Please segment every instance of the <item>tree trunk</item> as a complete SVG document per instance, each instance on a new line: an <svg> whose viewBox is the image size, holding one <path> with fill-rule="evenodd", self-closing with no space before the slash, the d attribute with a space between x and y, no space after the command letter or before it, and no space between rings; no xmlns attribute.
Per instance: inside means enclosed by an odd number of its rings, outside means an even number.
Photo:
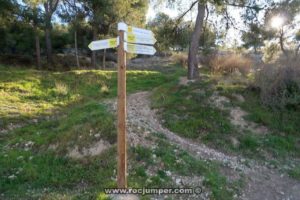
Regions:
<svg viewBox="0 0 300 200"><path fill-rule="evenodd" d="M44 3L45 15L45 32L46 46L46 50L47 60L48 68L52 69L53 67L52 52L51 35L50 37L51 27L51 21L52 15L51 10L51 6L49 6L48 2L46 2Z"/></svg>
<svg viewBox="0 0 300 200"><path fill-rule="evenodd" d="M75 30L74 35L74 39L75 53L76 58L77 68L80 68L79 58L78 51L77 36L77 30Z"/></svg>
<svg viewBox="0 0 300 200"><path fill-rule="evenodd" d="M106 49L104 49L103 54L102 67L104 70L106 67Z"/></svg>
<svg viewBox="0 0 300 200"><path fill-rule="evenodd" d="M92 68L95 69L96 69L96 51L92 51ZM94 42L97 38L97 32L95 27L93 27L93 40Z"/></svg>
<svg viewBox="0 0 300 200"><path fill-rule="evenodd" d="M46 49L47 59L48 65L52 65L53 63L52 56L52 51L51 36L50 31L51 33L51 27L48 26L50 25L46 25L45 35L46 39ZM51 67L52 68L54 66L51 66Z"/></svg>
<svg viewBox="0 0 300 200"><path fill-rule="evenodd" d="M280 47L282 51L286 57L288 60L289 58L289 57L288 53L284 47L284 37L283 39L284 36L283 27L280 31L280 39L279 37L280 41Z"/></svg>
<svg viewBox="0 0 300 200"><path fill-rule="evenodd" d="M205 3L203 3L199 1L198 4L198 12L196 20L195 28L193 33L192 36L189 49L188 60L188 79L190 80L199 77L198 66L198 61L197 56L199 47L199 43L201 32L203 28L203 23L205 15Z"/></svg>
<svg viewBox="0 0 300 200"><path fill-rule="evenodd" d="M40 52L40 41L39 36L37 31L35 31L35 42L36 50L36 54L37 68L40 69L41 69L41 65Z"/></svg>

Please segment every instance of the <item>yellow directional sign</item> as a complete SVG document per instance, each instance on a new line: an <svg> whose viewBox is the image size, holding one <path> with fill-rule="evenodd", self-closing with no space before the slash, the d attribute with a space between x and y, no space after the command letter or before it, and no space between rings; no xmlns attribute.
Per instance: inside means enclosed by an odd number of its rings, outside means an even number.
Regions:
<svg viewBox="0 0 300 200"><path fill-rule="evenodd" d="M136 34L132 33L125 33L125 41L129 42L130 43L146 44L151 45L155 44L157 40L153 37L153 35Z"/></svg>
<svg viewBox="0 0 300 200"><path fill-rule="evenodd" d="M155 48L152 46L142 45L126 43L125 41L124 45L125 49L126 52L136 54L137 54L154 55L156 52Z"/></svg>
<svg viewBox="0 0 300 200"><path fill-rule="evenodd" d="M118 24L118 30L120 30L124 31L128 33L134 34L145 35L149 37L154 35L152 31L150 30L148 30L144 29L131 26L129 26L126 24L121 22L121 23Z"/></svg>
<svg viewBox="0 0 300 200"><path fill-rule="evenodd" d="M110 48L114 48L117 47L118 43L118 42L117 38L111 38L113 39L100 40L91 42L88 46L92 51L97 50Z"/></svg>

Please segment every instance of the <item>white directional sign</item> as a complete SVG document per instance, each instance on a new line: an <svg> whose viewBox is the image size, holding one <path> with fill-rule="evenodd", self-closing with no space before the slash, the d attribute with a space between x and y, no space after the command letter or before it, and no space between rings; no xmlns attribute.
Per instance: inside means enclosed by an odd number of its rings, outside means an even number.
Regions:
<svg viewBox="0 0 300 200"><path fill-rule="evenodd" d="M111 38L113 39L100 40L91 42L88 46L92 51L95 50L105 49L109 48L113 48L117 47L118 43L117 38Z"/></svg>
<svg viewBox="0 0 300 200"><path fill-rule="evenodd" d="M155 44L157 40L155 39L153 35L149 35L133 33L126 33L125 31L125 41L130 42L128 43L133 43L144 44L153 45Z"/></svg>
<svg viewBox="0 0 300 200"><path fill-rule="evenodd" d="M128 33L141 35L145 35L150 37L150 36L154 37L154 35L152 31L150 30L143 29L130 26L129 26L126 24L122 22L118 24L118 30L122 30Z"/></svg>
<svg viewBox="0 0 300 200"><path fill-rule="evenodd" d="M154 55L156 52L155 48L153 46L149 46L143 45L134 44L126 43L125 41L124 45L125 51L129 53L137 54Z"/></svg>

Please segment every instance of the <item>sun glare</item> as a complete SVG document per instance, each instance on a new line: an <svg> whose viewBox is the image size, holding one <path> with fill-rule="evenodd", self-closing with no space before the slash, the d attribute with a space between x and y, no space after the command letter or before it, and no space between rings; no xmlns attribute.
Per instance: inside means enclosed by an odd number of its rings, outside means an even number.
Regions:
<svg viewBox="0 0 300 200"><path fill-rule="evenodd" d="M274 28L278 29L282 27L284 23L284 18L281 16L274 16L271 20L271 26Z"/></svg>

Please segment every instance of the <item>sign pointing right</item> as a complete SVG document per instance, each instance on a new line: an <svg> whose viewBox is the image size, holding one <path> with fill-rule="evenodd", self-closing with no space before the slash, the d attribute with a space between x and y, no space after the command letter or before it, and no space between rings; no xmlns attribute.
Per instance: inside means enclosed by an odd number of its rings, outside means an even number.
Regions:
<svg viewBox="0 0 300 200"><path fill-rule="evenodd" d="M155 44L157 40L152 36L154 35L148 35L132 33L126 33L125 31L125 41L130 42L128 43L133 43L144 44L153 45Z"/></svg>
<svg viewBox="0 0 300 200"><path fill-rule="evenodd" d="M152 46L142 45L126 43L125 41L124 45L125 49L126 52L136 54L137 54L154 55L156 52L155 48Z"/></svg>

